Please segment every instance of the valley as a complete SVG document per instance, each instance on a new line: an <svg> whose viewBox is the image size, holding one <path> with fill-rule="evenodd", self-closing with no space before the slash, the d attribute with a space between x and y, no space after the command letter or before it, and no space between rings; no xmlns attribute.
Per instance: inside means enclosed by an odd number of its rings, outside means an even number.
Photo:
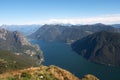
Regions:
<svg viewBox="0 0 120 80"><path fill-rule="evenodd" d="M103 43L111 47L118 45L119 45L119 37L120 32L119 28L116 28L109 25L99 24L96 24L92 25L79 25L81 26L75 25L68 26L66 25L45 25L41 26L37 31L26 37L28 38L28 39L21 35L22 32L19 30L21 33L17 32L18 31L13 32L2 29L1 30L1 44L3 44L3 48L1 45L1 50L9 50L13 53L7 53L14 55L10 57L3 57L1 56L2 63L0 64L5 64L0 68L4 71L1 73L14 70L18 70L31 67L32 66L38 66L42 64L47 66L54 65L58 66L67 70L71 72L76 76L80 78L84 76L82 75L90 74L94 75L100 79L103 80L109 79L110 80L117 79L120 77L115 74L120 74L119 60L119 56L116 58L116 54L114 51L118 51L117 55L120 55L119 54L119 46L117 46L118 48L114 47L114 49L118 49L118 50L111 51L111 48L106 49L101 47ZM14 44L12 48L11 48L9 43L5 44L7 40L8 38L9 40L9 35L11 36L10 39L11 38L9 42L14 42ZM96 43L95 45L100 46L96 48L91 49L94 43ZM26 57L28 58L25 58L25 64L19 61L22 61L24 57ZM98 51L93 49L99 49L101 53L98 53L101 55L97 55ZM85 50L89 52L87 54L81 49L87 49ZM7 36L2 34L2 33L6 33L4 34L10 33ZM15 59L11 61L7 61L12 58L14 58ZM103 58L102 54L107 55ZM17 55L21 58L16 59ZM24 67L19 67L18 65L22 65ZM97 53L92 54L92 52L96 52ZM6 66L10 67L8 68L4 67ZM110 56L110 54L114 54L113 55ZM117 62L112 62L115 60ZM5 71L5 69L9 69L7 70ZM114 56L115 58L113 61ZM4 59L7 58L8 60ZM89 50L90 48L91 52ZM84 46L83 48L81 47ZM107 50L109 51L104 51ZM32 53L34 52L35 54ZM108 52L107 54L105 53ZM95 55L96 55L98 56L94 56ZM113 57L112 59L111 56ZM8 62L6 63L3 62ZM16 62L18 63L13 63Z"/></svg>
<svg viewBox="0 0 120 80"><path fill-rule="evenodd" d="M39 40L31 40L31 43L38 44L41 46L41 50L43 51L44 55L45 62L44 60L43 65L44 65L48 66L52 64L53 65L55 65L67 70L74 74L76 76L80 78L84 75L89 74L95 75L97 77L101 80L107 80L120 79L120 77L116 74L120 74L120 67L111 66L107 66L95 63L92 62L87 60L72 50L71 46L65 43L59 42L47 42Z"/></svg>
<svg viewBox="0 0 120 80"><path fill-rule="evenodd" d="M61 0L0 0L0 80L120 80L120 23L120 1L118 0Z"/></svg>

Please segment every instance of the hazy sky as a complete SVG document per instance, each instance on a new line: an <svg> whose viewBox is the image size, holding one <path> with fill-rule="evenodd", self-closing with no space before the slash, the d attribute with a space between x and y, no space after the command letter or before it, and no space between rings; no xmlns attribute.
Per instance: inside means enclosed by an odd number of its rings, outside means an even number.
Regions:
<svg viewBox="0 0 120 80"><path fill-rule="evenodd" d="M67 23L78 24L101 23L99 22L108 24L111 23L120 23L120 0L0 0L0 25L3 24L36 24L53 23Z"/></svg>

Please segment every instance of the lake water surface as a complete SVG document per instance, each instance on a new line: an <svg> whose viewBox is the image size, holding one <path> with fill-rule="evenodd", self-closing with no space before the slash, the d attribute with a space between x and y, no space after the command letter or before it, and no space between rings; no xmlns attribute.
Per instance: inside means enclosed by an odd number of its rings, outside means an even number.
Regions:
<svg viewBox="0 0 120 80"><path fill-rule="evenodd" d="M31 43L40 45L40 47L43 52L43 53L45 60L43 63L43 64L48 66L49 65L55 65L65 69L69 71L75 75L79 77L83 77L83 75L88 74L92 74L96 76L101 80L120 80L120 67L105 66L103 65L92 63L89 61L88 61L76 53L71 49L70 45L64 44L66 43L56 42L45 42L38 40L31 40Z"/></svg>

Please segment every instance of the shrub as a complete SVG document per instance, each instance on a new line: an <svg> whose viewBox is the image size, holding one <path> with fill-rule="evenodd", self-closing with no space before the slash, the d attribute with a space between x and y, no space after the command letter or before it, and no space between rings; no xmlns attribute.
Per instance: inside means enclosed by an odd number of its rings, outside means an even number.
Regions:
<svg viewBox="0 0 120 80"><path fill-rule="evenodd" d="M30 79L32 76L29 74L25 72L24 71L21 75L21 77L25 77Z"/></svg>

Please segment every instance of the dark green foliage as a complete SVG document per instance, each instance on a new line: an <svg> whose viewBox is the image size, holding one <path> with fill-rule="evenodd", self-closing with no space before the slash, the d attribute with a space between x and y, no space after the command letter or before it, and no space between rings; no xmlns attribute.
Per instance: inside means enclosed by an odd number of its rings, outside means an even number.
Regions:
<svg viewBox="0 0 120 80"><path fill-rule="evenodd" d="M36 32L29 36L29 38L30 38L46 41L60 41L64 42L73 43L75 41L87 36L96 32L102 31L103 30L113 32L120 32L120 29L117 29L111 26L102 24L98 23L100 24L88 25L75 25L71 26L55 25L44 25L37 30Z"/></svg>
<svg viewBox="0 0 120 80"><path fill-rule="evenodd" d="M48 41L52 41L56 40L56 37L61 34L61 33L66 27L67 26L55 25L43 25L43 26L36 31L36 32L29 36L29 38L35 38L36 40L36 38L41 40Z"/></svg>
<svg viewBox="0 0 120 80"><path fill-rule="evenodd" d="M19 80L16 78L8 78L8 80Z"/></svg>
<svg viewBox="0 0 120 80"><path fill-rule="evenodd" d="M115 33L103 31L97 33L95 33L84 38L80 40L79 40L72 44L72 46L73 50L74 50L81 55L87 59L88 59L94 62L103 64L112 65L119 65L120 67L120 33Z"/></svg>
<svg viewBox="0 0 120 80"><path fill-rule="evenodd" d="M22 77L26 78L24 77L29 78L33 77L29 74L25 72L24 71L21 75L21 77Z"/></svg>
<svg viewBox="0 0 120 80"><path fill-rule="evenodd" d="M36 61L32 60L32 58L26 55L16 55L12 53L9 51L0 51L0 73L7 72L8 71L21 69L26 68L33 66L37 66L36 63L33 63Z"/></svg>

